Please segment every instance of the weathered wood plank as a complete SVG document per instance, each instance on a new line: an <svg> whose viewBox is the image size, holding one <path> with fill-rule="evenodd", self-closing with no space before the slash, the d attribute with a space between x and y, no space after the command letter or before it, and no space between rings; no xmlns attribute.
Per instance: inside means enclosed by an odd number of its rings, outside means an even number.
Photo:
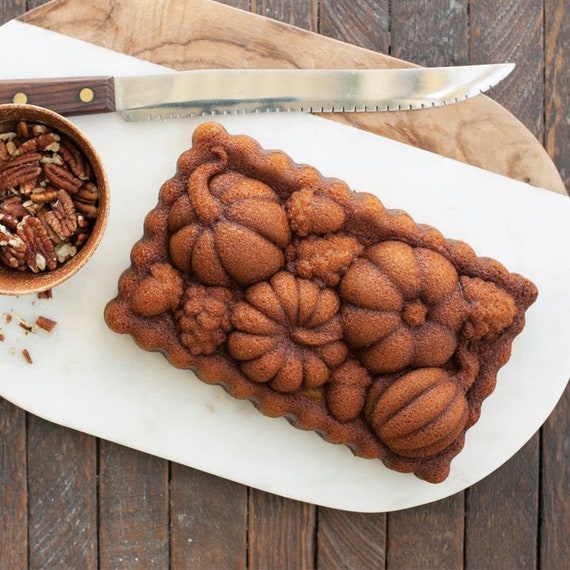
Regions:
<svg viewBox="0 0 570 570"><path fill-rule="evenodd" d="M25 412L0 397L0 568L27 568L28 543L27 492L26 436L26 416Z"/></svg>
<svg viewBox="0 0 570 570"><path fill-rule="evenodd" d="M173 463L171 471L171 495L170 499L171 519L171 567L178 569L193 569L214 570L225 568L236 570L247 568L247 487L189 468Z"/></svg>
<svg viewBox="0 0 570 570"><path fill-rule="evenodd" d="M248 564L250 569L308 569L314 567L314 538L316 519L316 507L255 490L249 490ZM311 0L302 0L295 2L284 0L252 0L250 10L255 13L301 28L317 31L317 17L316 3Z"/></svg>
<svg viewBox="0 0 570 570"><path fill-rule="evenodd" d="M466 491L465 567L476 569L535 568L537 551L539 455L538 434L527 443L523 449L501 468L479 483Z"/></svg>
<svg viewBox="0 0 570 570"><path fill-rule="evenodd" d="M557 166L568 191L570 191L570 123L567 119L570 102L570 4L565 0L545 0L545 130L545 147Z"/></svg>
<svg viewBox="0 0 570 570"><path fill-rule="evenodd" d="M26 8L26 10L30 10L47 3L52 0L28 0L25 2Z"/></svg>
<svg viewBox="0 0 570 570"><path fill-rule="evenodd" d="M386 514L357 513L347 512L326 508L318 508L317 567L328 570L343 569L349 570L362 568L373 569L385 567L386 536Z"/></svg>
<svg viewBox="0 0 570 570"><path fill-rule="evenodd" d="M319 10L319 32L324 35L355 45L387 54L390 52L390 5L389 0L360 0L357 7L353 0L321 0Z"/></svg>
<svg viewBox="0 0 570 570"><path fill-rule="evenodd" d="M17 17L22 14L26 11L26 0L0 0L0 25L12 19Z"/></svg>
<svg viewBox="0 0 570 570"><path fill-rule="evenodd" d="M404 511L388 513L387 568L394 569L422 569L461 568L463 564L464 510L464 494L460 493L433 504L425 505Z"/></svg>
<svg viewBox="0 0 570 570"><path fill-rule="evenodd" d="M570 559L570 450L569 444L570 430L570 386L568 386L558 405L546 423L542 431L541 508L540 514L539 567L546 569L564 568L568 566Z"/></svg>
<svg viewBox="0 0 570 570"><path fill-rule="evenodd" d="M104 569L123 568L140 568L167 569L169 565L168 462L106 441L101 441L99 457L99 547L100 567Z"/></svg>
<svg viewBox="0 0 570 570"><path fill-rule="evenodd" d="M340 568L383 568L385 564L386 518L384 514L366 514L345 512L333 509L318 508L317 567L331 569ZM388 54L390 49L389 0L364 0L358 3L358 8L351 0L321 0L319 7L319 33L341 41Z"/></svg>
<svg viewBox="0 0 570 570"><path fill-rule="evenodd" d="M314 568L315 551L314 547L316 512L315 506L252 489L250 490L249 513L249 570L268 569L308 570Z"/></svg>
<svg viewBox="0 0 570 570"><path fill-rule="evenodd" d="M28 568L28 503L27 480L27 440L26 431L27 415L23 410L0 398L0 568ZM0 0L0 25L23 14L28 8L25 0Z"/></svg>
<svg viewBox="0 0 570 570"><path fill-rule="evenodd" d="M493 98L510 111L541 141L544 127L543 111L544 92L543 1L513 2L509 0L470 0L470 63L514 62L518 65L511 75L492 90L491 94Z"/></svg>
<svg viewBox="0 0 570 570"><path fill-rule="evenodd" d="M389 513L387 519L387 568L461 568L463 561L463 533L464 499L462 493L443 501L400 512ZM469 49L467 0L462 0L451 3L446 0L425 0L414 2L403 0L391 0L391 23L392 55L423 65L434 66L467 63Z"/></svg>
<svg viewBox="0 0 570 570"><path fill-rule="evenodd" d="M315 31L317 30L318 11L316 0L297 0L293 2L290 0L251 0L251 11L255 13L287 23L305 29Z"/></svg>
<svg viewBox="0 0 570 570"><path fill-rule="evenodd" d="M408 0L392 0L391 7L391 55L422 65L437 66L468 64L469 54L469 25L468 10L469 0L457 0L453 2L446 0L424 0L412 2Z"/></svg>
<svg viewBox="0 0 570 570"><path fill-rule="evenodd" d="M251 2L250 0L217 0L221 3L240 9L245 10L249 10Z"/></svg>
<svg viewBox="0 0 570 570"><path fill-rule="evenodd" d="M467 491L466 536L465 553L466 565L471 568L535 567L536 563L538 516L539 439L536 435L511 461L482 482ZM473 63L497 61L516 61L517 68L510 78L493 90L493 97L509 109L540 139L543 133L543 99L544 89L543 76L544 66L542 1L514 3L507 0L470 0L470 26L471 34L470 57Z"/></svg>
<svg viewBox="0 0 570 570"><path fill-rule="evenodd" d="M28 470L29 538L29 568L81 568L86 570L97 568L97 515L96 442L95 438L61 427L28 414Z"/></svg>

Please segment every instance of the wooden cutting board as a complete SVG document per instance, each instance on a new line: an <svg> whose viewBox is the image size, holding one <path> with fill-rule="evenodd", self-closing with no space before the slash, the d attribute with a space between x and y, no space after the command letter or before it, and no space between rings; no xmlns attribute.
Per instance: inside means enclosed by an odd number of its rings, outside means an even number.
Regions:
<svg viewBox="0 0 570 570"><path fill-rule="evenodd" d="M21 16L22 21L178 70L212 68L329 68L404 67L412 64L208 0L133 0L86 2L82 0L55 0ZM480 96L464 103L425 111L355 114L327 114L327 118L344 123L562 194L567 194L561 177L544 149L532 134L511 114L488 97Z"/></svg>

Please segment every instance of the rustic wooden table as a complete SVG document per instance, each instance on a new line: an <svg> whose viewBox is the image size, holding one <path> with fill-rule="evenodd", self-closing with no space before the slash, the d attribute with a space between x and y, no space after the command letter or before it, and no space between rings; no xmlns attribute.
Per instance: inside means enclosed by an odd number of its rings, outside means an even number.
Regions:
<svg viewBox="0 0 570 570"><path fill-rule="evenodd" d="M0 399L0 569L35 568L292 568L565 568L570 567L570 436L569 419L570 393L568 389L544 427L507 464L475 486L443 501L401 512L373 514L348 513L297 502L252 489L48 423ZM292 0L225 0L224 3L426 66L513 60L519 65L509 83L494 90L492 97L513 113L544 146L557 167L567 189L570 185L570 4L562 0ZM0 23L18 17L46 0L0 0ZM90 0L109 13L121 0Z"/></svg>

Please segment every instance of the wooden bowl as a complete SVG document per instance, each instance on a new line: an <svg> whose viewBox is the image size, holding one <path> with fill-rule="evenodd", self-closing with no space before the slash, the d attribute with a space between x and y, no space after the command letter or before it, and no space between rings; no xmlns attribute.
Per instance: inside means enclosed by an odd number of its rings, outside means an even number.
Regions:
<svg viewBox="0 0 570 570"><path fill-rule="evenodd" d="M97 216L91 229L89 236L74 256L53 268L35 272L30 269L11 269L0 261L0 294L13 295L22 295L46 291L60 284L71 277L83 267L97 248L103 236L109 215L109 185L100 158L92 145L81 131L71 122L53 111L30 105L9 104L0 106L0 133L5 133L10 128L21 121L33 124L41 124L47 126L50 130L68 138L82 154L91 167L90 179L97 187L99 192Z"/></svg>

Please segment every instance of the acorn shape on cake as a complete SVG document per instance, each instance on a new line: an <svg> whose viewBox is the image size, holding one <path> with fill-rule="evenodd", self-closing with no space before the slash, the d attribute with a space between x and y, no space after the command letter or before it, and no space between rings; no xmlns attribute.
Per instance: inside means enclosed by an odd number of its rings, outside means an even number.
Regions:
<svg viewBox="0 0 570 570"><path fill-rule="evenodd" d="M227 155L222 148L213 148L217 159L199 166L188 176L187 191L174 205L169 218L169 229L172 234L169 241L169 252L174 265L182 272L195 275L200 282L207 285L228 286L234 283L244 286L267 279L282 268L285 261L283 251L291 239L288 219L277 195L272 188L262 182L232 171L227 166Z"/></svg>
<svg viewBox="0 0 570 570"><path fill-rule="evenodd" d="M317 279L327 286L335 288L346 271L353 262L362 252L364 248L354 237L337 233L325 236L310 236L292 241L287 253L296 274L301 277L308 279Z"/></svg>
<svg viewBox="0 0 570 570"><path fill-rule="evenodd" d="M177 307L183 294L183 283L182 279L176 270L169 264L159 263L151 266L149 270L149 275L142 280L134 291L131 300L131 306L134 313L144 317L152 317L173 309Z"/></svg>
<svg viewBox="0 0 570 570"><path fill-rule="evenodd" d="M322 192L319 192L312 188L306 187L292 194L286 204L286 208L293 231L300 236L306 236L310 234L325 234L338 231L344 225L346 218L346 213L340 204L330 196Z"/></svg>
<svg viewBox="0 0 570 570"><path fill-rule="evenodd" d="M351 265L339 284L340 297L344 301L341 311L345 337L349 345L356 350L363 365L373 374L392 373L411 367L423 367L440 366L451 358L458 344L458 332L467 315L467 305L460 291L458 275L453 265L442 255L426 248L412 247L404 242L389 240L370 247Z"/></svg>
<svg viewBox="0 0 570 570"><path fill-rule="evenodd" d="M440 368L421 368L403 375L378 393L371 389L366 407L365 416L370 426L385 446L398 455L408 458L422 458L432 456L444 450L463 434L468 415L468 405L464 392L453 379L449 372Z"/></svg>
<svg viewBox="0 0 570 570"><path fill-rule="evenodd" d="M329 380L332 370L347 357L347 348L342 340L342 328L339 315L339 298L332 289L321 289L310 281L296 278L290 273L284 271L278 273L267 282L258 283L247 289L244 301L236 304L232 314L233 330L228 337L228 349L231 356L238 361L242 372L251 380L258 383L266 383L277 392L288 393L304 388L309 389L319 388Z"/></svg>

